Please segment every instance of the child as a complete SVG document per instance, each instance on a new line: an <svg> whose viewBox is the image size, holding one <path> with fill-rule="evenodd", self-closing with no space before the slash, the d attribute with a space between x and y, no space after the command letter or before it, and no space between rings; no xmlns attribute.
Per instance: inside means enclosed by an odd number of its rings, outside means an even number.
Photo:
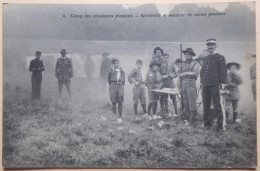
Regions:
<svg viewBox="0 0 260 171"><path fill-rule="evenodd" d="M131 73L128 76L128 80L130 84L133 84L134 82L133 94L134 110L136 117L137 115L137 111L138 101L140 98L140 103L142 107L144 115L146 112L146 101L145 92L145 88L143 84L144 84L144 79L141 68L142 68L143 64L143 61L140 59L139 58L136 62L136 67L132 69Z"/></svg>
<svg viewBox="0 0 260 171"><path fill-rule="evenodd" d="M124 93L125 77L125 73L121 67L120 66L119 60L117 58L113 58L112 61L112 66L110 69L108 76L109 91L110 95L110 99L112 103L112 110L115 115L116 113L116 104L118 103L119 118L118 121L119 123L122 122L122 113L123 107Z"/></svg>
<svg viewBox="0 0 260 171"><path fill-rule="evenodd" d="M238 85L242 84L242 79L240 75L238 75L237 70L239 70L241 66L237 63L236 62L232 62L227 64L227 68L229 71L229 72L227 76L227 83L225 87L226 87L226 95L224 95L226 105L227 119L229 115L233 110L233 121L235 122L237 118L237 112L238 102L240 97L240 93L238 87Z"/></svg>

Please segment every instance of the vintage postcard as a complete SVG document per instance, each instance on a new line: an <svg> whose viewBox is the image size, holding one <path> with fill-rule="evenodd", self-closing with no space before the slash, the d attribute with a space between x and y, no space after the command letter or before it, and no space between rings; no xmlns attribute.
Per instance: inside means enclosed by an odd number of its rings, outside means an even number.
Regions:
<svg viewBox="0 0 260 171"><path fill-rule="evenodd" d="M225 2L203 3L149 4L24 4L9 3L3 4L3 156L2 163L4 168L257 168L256 91L256 11L255 2L248 2Z"/></svg>

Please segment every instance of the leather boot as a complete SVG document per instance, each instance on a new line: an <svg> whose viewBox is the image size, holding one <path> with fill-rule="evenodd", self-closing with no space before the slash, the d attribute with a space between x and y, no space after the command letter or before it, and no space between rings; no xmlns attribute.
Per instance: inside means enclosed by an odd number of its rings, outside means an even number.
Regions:
<svg viewBox="0 0 260 171"><path fill-rule="evenodd" d="M142 104L143 114L146 114L146 104Z"/></svg>
<svg viewBox="0 0 260 171"><path fill-rule="evenodd" d="M122 115L123 105L121 101L119 104L118 102L118 106L119 116L122 117Z"/></svg>
<svg viewBox="0 0 260 171"><path fill-rule="evenodd" d="M153 102L150 102L148 105L148 113L150 116L152 107L153 106Z"/></svg>
<svg viewBox="0 0 260 171"><path fill-rule="evenodd" d="M237 118L237 112L234 112L233 115L233 121L235 122Z"/></svg>
<svg viewBox="0 0 260 171"><path fill-rule="evenodd" d="M153 115L156 115L157 107L158 104L156 100L153 104Z"/></svg>
<svg viewBox="0 0 260 171"><path fill-rule="evenodd" d="M134 104L134 110L136 116L137 114L137 104Z"/></svg>
<svg viewBox="0 0 260 171"><path fill-rule="evenodd" d="M113 114L117 115L116 114L116 103L112 103L112 108Z"/></svg>

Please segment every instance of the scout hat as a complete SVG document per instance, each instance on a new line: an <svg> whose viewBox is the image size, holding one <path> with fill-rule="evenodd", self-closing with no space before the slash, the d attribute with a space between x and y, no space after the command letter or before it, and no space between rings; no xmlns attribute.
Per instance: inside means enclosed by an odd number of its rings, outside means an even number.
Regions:
<svg viewBox="0 0 260 171"><path fill-rule="evenodd" d="M162 56L164 53L164 52L160 47L156 47L155 49L154 47L154 55L158 49L159 51L160 49Z"/></svg>
<svg viewBox="0 0 260 171"><path fill-rule="evenodd" d="M117 60L118 62L120 61L116 58L112 58L112 64L114 64Z"/></svg>
<svg viewBox="0 0 260 171"><path fill-rule="evenodd" d="M229 62L231 63L227 63L226 68L227 66L228 71L232 65L236 65L238 69L238 71L241 67L241 65L235 62Z"/></svg>
<svg viewBox="0 0 260 171"><path fill-rule="evenodd" d="M40 51L36 51L35 55L41 55L41 52Z"/></svg>
<svg viewBox="0 0 260 171"><path fill-rule="evenodd" d="M197 55L194 53L192 48L187 48L186 50L182 51L184 54L187 53L189 53L193 56Z"/></svg>
<svg viewBox="0 0 260 171"><path fill-rule="evenodd" d="M159 68L160 64L160 62L159 64L156 60L152 60L150 63L149 67L152 67L154 65L158 65Z"/></svg>
<svg viewBox="0 0 260 171"><path fill-rule="evenodd" d="M66 49L62 49L60 53L63 54L67 54Z"/></svg>
<svg viewBox="0 0 260 171"><path fill-rule="evenodd" d="M211 39L207 39L206 45L212 44L216 44L216 39L212 38Z"/></svg>

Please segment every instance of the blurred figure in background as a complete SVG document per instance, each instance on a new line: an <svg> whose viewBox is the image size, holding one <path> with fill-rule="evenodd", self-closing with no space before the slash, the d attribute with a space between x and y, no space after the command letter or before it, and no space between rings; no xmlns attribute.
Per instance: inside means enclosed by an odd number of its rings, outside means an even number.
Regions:
<svg viewBox="0 0 260 171"><path fill-rule="evenodd" d="M162 77L163 87L164 88L175 88L174 82L173 79L177 77L177 72L175 67L174 64L170 64L169 62L169 58L170 58L169 54L165 53L163 56L161 64L161 66L159 69L159 71ZM162 112L166 114L169 114L168 107L168 94L163 94L160 96L160 100L161 108ZM170 99L171 97L174 108L176 116L178 114L177 110L177 106L176 97L175 95L170 94Z"/></svg>
<svg viewBox="0 0 260 171"><path fill-rule="evenodd" d="M40 95L42 80L42 71L46 70L45 69L43 63L44 62L40 59L41 55L41 52L37 50L35 56L36 58L30 61L29 71L33 72L32 73L31 79L32 85L32 89L31 98L34 99L40 99Z"/></svg>
<svg viewBox="0 0 260 171"><path fill-rule="evenodd" d="M107 80L109 85L110 101L111 99L112 104L112 108L113 114L116 114L116 105L118 102L118 108L119 116L118 123L122 122L122 114L124 97L124 93L125 77L125 73L121 67L120 66L119 60L117 58L113 58L112 61L112 66L109 71Z"/></svg>
<svg viewBox="0 0 260 171"><path fill-rule="evenodd" d="M193 51L193 49L192 48L188 48L185 50L181 52L183 52L185 57L185 61L183 63L182 70L181 70L179 75L182 80L181 85L181 93L183 101L185 112L185 114L184 119L189 121L190 123L194 123L197 117L197 106L196 108L197 93L196 84L197 78L199 74L199 63L195 60L192 57L196 55Z"/></svg>
<svg viewBox="0 0 260 171"><path fill-rule="evenodd" d="M230 114L232 113L233 115L233 121L235 122L237 118L237 112L238 102L240 97L240 93L238 87L238 85L242 84L242 79L240 75L236 72L241 68L240 64L239 64L235 62L232 62L227 64L227 68L229 71L229 73L227 75L227 83L225 87L225 88L227 91L228 92L224 95L222 96L225 98L226 110L226 115L228 120Z"/></svg>
<svg viewBox="0 0 260 171"><path fill-rule="evenodd" d="M134 111L136 116L137 116L137 112L138 102L140 98L140 103L142 107L143 111L143 114L147 113L146 112L146 103L145 88L143 84L144 84L144 78L142 69L141 69L143 65L143 61L140 59L139 58L136 62L136 67L132 69L132 70L128 76L128 80L130 84L133 84L134 82L133 93Z"/></svg>
<svg viewBox="0 0 260 171"><path fill-rule="evenodd" d="M87 57L85 64L85 72L88 79L88 81L92 81L92 78L94 71L95 68L93 59L92 59L90 54L88 54Z"/></svg>
<svg viewBox="0 0 260 171"><path fill-rule="evenodd" d="M102 59L100 71L100 75L99 82L101 86L102 91L105 92L106 90L107 80L108 74L110 70L111 66L111 60L109 58L109 53L105 52L102 55Z"/></svg>
<svg viewBox="0 0 260 171"><path fill-rule="evenodd" d="M255 63L251 66L250 71L250 75L252 88L253 98L254 96L254 101L256 101L256 63ZM251 56L255 58L256 58L256 57L255 53L254 55Z"/></svg>
<svg viewBox="0 0 260 171"><path fill-rule="evenodd" d="M66 49L62 49L60 53L61 55L61 57L57 59L56 65L55 68L55 75L58 80L58 88L59 96L61 96L63 84L65 84L66 88L67 88L67 92L69 96L70 97L71 97L71 93L70 84L71 84L70 80L73 76L73 68L72 64L71 59L66 57L67 51L66 53Z"/></svg>

